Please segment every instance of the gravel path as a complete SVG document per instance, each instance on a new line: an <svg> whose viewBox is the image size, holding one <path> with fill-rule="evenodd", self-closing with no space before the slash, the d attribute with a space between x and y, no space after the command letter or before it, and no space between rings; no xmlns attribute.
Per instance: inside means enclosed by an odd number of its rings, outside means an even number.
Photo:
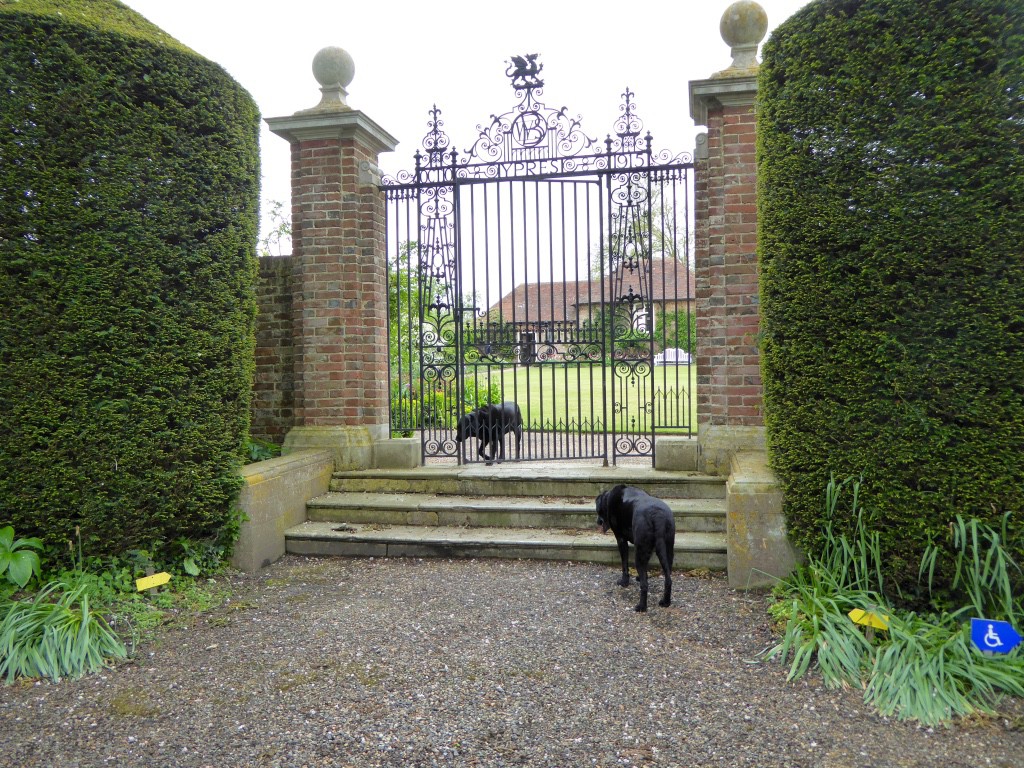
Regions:
<svg viewBox="0 0 1024 768"><path fill-rule="evenodd" d="M289 556L255 576L232 575L232 599L187 629L166 628L119 668L77 682L0 685L0 766L297 766L473 766L815 768L1013 767L1024 766L1024 705L1009 701L1007 716L934 731L884 720L866 712L857 691L826 691L818 679L787 685L783 666L751 662L772 640L760 596L730 591L723 579L676 574L673 607L657 608L662 579L652 579L652 610L643 616L633 613L637 587L618 588L616 569L600 565L519 561L307 559Z"/></svg>

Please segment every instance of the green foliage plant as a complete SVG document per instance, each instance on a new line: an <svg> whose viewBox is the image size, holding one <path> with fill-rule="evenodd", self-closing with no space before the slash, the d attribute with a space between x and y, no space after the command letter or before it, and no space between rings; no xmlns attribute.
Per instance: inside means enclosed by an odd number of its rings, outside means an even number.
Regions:
<svg viewBox="0 0 1024 768"><path fill-rule="evenodd" d="M112 660L127 658L125 646L103 617L90 609L90 601L85 584L69 589L62 582L51 582L30 599L11 603L0 623L0 674L9 685L18 677L47 677L57 681L64 677L75 679L89 673L94 673L108 666Z"/></svg>
<svg viewBox="0 0 1024 768"><path fill-rule="evenodd" d="M888 644L877 652L873 672L865 687L865 698L881 715L915 714L916 719L932 724L975 714L992 715L1001 693L1024 697L1024 656L1019 649L1006 656L983 654L972 646L970 618L983 618L1008 621L1019 628L1024 617L1024 581L1020 567L1011 554L1009 514L1005 514L998 529L958 515L950 526L954 563L952 583L942 588L936 583L936 560L944 555L945 549L934 544L928 547L921 561L919 573L927 578L928 592L942 608L925 616L898 611L890 625Z"/></svg>
<svg viewBox="0 0 1024 768"><path fill-rule="evenodd" d="M828 687L862 687L866 704L880 714L931 726L948 724L953 718L995 714L1001 695L1024 696L1024 656L1018 648L1003 656L985 655L973 646L970 635L970 617L1002 619L1018 624L1023 614L1020 569L1005 545L1007 527L996 530L975 519L958 518L952 532L956 578L951 589L941 590L946 607L922 615L898 606L882 592L880 538L871 531L857 498L861 481L849 480L838 484L832 478L826 491L826 545L774 590L775 600L768 612L783 625L781 641L766 652L765 658L790 663L788 680L798 679L816 667ZM887 617L888 629L870 633L853 623L848 614L855 608ZM931 578L947 569L933 567L946 550L934 545L920 561L920 574L928 576L928 588L934 595L940 591ZM835 533L831 524L846 512L858 522L850 537ZM845 511L839 503L847 485L853 489L853 503Z"/></svg>
<svg viewBox="0 0 1024 768"><path fill-rule="evenodd" d="M277 457L281 454L281 447L271 442L251 436L247 438L245 446L245 454L248 463L252 463L266 460Z"/></svg>
<svg viewBox="0 0 1024 768"><path fill-rule="evenodd" d="M6 516L19 532L37 536L59 552L77 524L88 533L88 549L97 555L113 555L184 537L200 540L227 537L249 423L254 364L259 188L259 113L250 95L225 72L115 0L0 0L0 306L0 492Z"/></svg>
<svg viewBox="0 0 1024 768"><path fill-rule="evenodd" d="M484 374L478 378L470 376L465 379L462 405L460 406L453 387L423 388L420 381L414 382L412 387L393 380L391 387L391 407L393 423L400 426L393 432L403 436L411 436L414 430L422 428L453 428L461 415L484 405L503 402L503 391L501 379Z"/></svg>
<svg viewBox="0 0 1024 768"><path fill-rule="evenodd" d="M499 378L490 376L479 376L475 378L467 378L464 383L464 404L463 413L469 412L485 405L502 403L504 397L502 383ZM510 395L507 399L512 399Z"/></svg>
<svg viewBox="0 0 1024 768"><path fill-rule="evenodd" d="M969 622L962 624L945 615L918 616L914 613L897 612L891 617L887 640L872 650L872 666L864 684L864 701L881 715L904 720L916 720L927 726L947 724L953 719L979 715L995 715L1000 697L1004 695L1024 696L1024 657L1018 652L999 657L985 655L972 646Z"/></svg>
<svg viewBox="0 0 1024 768"><path fill-rule="evenodd" d="M1011 513L1005 513L998 529L994 529L975 519L966 520L959 514L950 526L955 554L952 580L947 589L941 591L936 582L936 563L943 551L938 545L930 544L922 559L919 578L927 574L928 592L932 597L963 606L953 616L958 617L969 612L976 617L1007 621L1017 624L1024 619L1024 575L1020 566L1010 553L1014 550L1010 525Z"/></svg>
<svg viewBox="0 0 1024 768"><path fill-rule="evenodd" d="M776 28L764 47L758 82L758 233L764 410L769 460L782 483L789 536L806 553L825 547L819 494L830 476L864 475L864 492L870 492L889 591L913 591L920 559L930 542L940 540L955 512L997 528L1004 511L1024 509L1024 257L1024 154L1020 153L1024 110L1024 5L998 0L814 0ZM949 544L937 567L952 567ZM1012 551L1018 561L1024 554L1017 536ZM851 530L852 520L836 521L837 530ZM1019 515L1008 524L1019 531Z"/></svg>
<svg viewBox="0 0 1024 768"><path fill-rule="evenodd" d="M17 601L0 596L0 675L8 684L20 677L75 678L98 671L127 656L158 627L165 625L190 626L197 615L219 606L231 595L226 581L208 577L223 563L223 554L210 542L197 542L183 538L165 549L180 560L170 584L162 589L138 592L135 578L158 568L148 551L135 550L118 557L82 556L82 540L76 531L76 542L66 542L72 567L63 569L35 593ZM208 578L191 578L204 571Z"/></svg>
<svg viewBox="0 0 1024 768"><path fill-rule="evenodd" d="M0 576L4 576L8 582L20 588L24 588L34 575L38 577L40 573L40 562L39 555L31 549L42 549L43 544L40 539L33 537L15 539L14 528L10 526L5 526L0 529Z"/></svg>
<svg viewBox="0 0 1024 768"><path fill-rule="evenodd" d="M449 286L441 277L420 275L417 265L422 257L420 244L416 241L403 241L397 251L388 255L388 329L391 420L393 435L411 436L414 430L451 423L457 418L457 404L448 391L423 386L423 367L430 364L434 357L441 354L437 349L420 349L424 335L439 341L454 330L454 318L447 304L451 302Z"/></svg>
<svg viewBox="0 0 1024 768"><path fill-rule="evenodd" d="M792 681L805 675L815 661L821 670L828 687L859 686L868 664L871 646L865 635L848 617L849 611L857 609L876 613L886 602L881 590L878 537L867 532L859 499L860 481L851 479L838 483L831 478L825 492L825 546L775 589L778 600L770 607L771 616L785 624L782 641L766 653L766 658L792 659L788 680ZM843 495L848 486L853 493L848 511L858 522L858 530L852 539L835 531L835 524L843 515Z"/></svg>

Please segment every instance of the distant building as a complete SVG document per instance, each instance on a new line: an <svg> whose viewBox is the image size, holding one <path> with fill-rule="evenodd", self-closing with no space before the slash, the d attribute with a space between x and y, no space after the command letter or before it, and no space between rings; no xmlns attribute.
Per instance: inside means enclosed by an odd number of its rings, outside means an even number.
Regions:
<svg viewBox="0 0 1024 768"><path fill-rule="evenodd" d="M602 303L602 280L521 284L488 309L487 322L518 323L582 323L590 319ZM636 296L649 295L653 308L673 312L684 309L693 310L695 287L693 273L686 264L673 259L655 258L652 262L651 287L641 292L641 275L636 271L620 270L618 274L605 277L603 287L614 299L631 294Z"/></svg>
<svg viewBox="0 0 1024 768"><path fill-rule="evenodd" d="M683 310L694 311L694 275L686 264L673 259L654 258L651 265L650 285L646 285L646 275L641 276L638 271L620 270L615 274L587 281L532 283L521 284L489 308L485 320L477 325L476 341L484 355L489 355L502 346L513 345L516 361L527 365L538 359L558 359L569 346L597 341L598 330L589 326L602 307L602 291L616 304L625 299L632 328L638 331L656 332L652 320L647 315L647 303L656 317L663 311L672 314ZM684 352L673 347L672 363L684 364ZM680 342L665 339L659 344L656 338L657 350ZM658 364L670 362L662 355Z"/></svg>

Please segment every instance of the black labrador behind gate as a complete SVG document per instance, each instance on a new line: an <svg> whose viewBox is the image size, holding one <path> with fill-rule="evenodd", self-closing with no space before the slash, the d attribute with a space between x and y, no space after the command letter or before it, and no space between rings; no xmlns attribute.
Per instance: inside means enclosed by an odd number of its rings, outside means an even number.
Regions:
<svg viewBox="0 0 1024 768"><path fill-rule="evenodd" d="M500 404L485 405L459 418L456 430L456 442L460 443L471 437L477 437L479 441L478 450L480 457L484 459L487 465L491 465L496 459L500 464L505 458L505 443L504 436L510 432L515 434L516 460L520 459L523 428L523 423L520 408L515 402L507 401ZM490 448L490 455L485 450L485 446Z"/></svg>
<svg viewBox="0 0 1024 768"><path fill-rule="evenodd" d="M629 585L628 558L628 543L633 542L635 550L635 562L640 588L640 600L634 609L639 612L647 611L648 589L648 565L652 552L656 553L664 575L664 590L659 605L665 607L670 606L672 585L671 576L674 554L675 527L673 514L665 502L649 495L641 489L620 484L600 494L596 500L597 520L603 534L612 529L617 542L622 564L622 577L617 583L623 587Z"/></svg>

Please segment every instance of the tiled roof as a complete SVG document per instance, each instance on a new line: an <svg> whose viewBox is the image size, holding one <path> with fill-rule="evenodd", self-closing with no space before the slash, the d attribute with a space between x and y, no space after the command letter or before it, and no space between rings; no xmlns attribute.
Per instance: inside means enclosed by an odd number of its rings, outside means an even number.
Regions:
<svg viewBox="0 0 1024 768"><path fill-rule="evenodd" d="M600 280L587 281L521 284L488 309L488 317L500 316L507 322L575 320L578 316L578 307L601 303L602 284ZM684 263L669 259L654 259L652 265L652 299L655 303L692 301L695 290L693 271L688 269ZM640 294L640 280L637 272L623 271L620 289L619 281L612 277L605 277L604 287L607 292L615 291L616 296L628 293L631 287L635 294Z"/></svg>

